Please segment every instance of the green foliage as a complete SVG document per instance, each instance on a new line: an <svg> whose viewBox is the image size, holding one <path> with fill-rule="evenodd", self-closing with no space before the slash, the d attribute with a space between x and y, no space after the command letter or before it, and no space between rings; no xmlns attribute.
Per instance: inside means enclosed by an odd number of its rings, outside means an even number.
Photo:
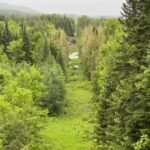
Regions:
<svg viewBox="0 0 150 150"><path fill-rule="evenodd" d="M150 149L150 138L146 135L142 135L139 141L136 141L138 142L134 144L134 149L137 150L146 150Z"/></svg>
<svg viewBox="0 0 150 150"><path fill-rule="evenodd" d="M89 26L99 27L100 26L105 26L106 23L108 19L98 18L94 18L86 16L82 16L78 18L77 23L77 27L78 35L80 35L83 29Z"/></svg>
<svg viewBox="0 0 150 150"><path fill-rule="evenodd" d="M42 82L42 77L37 69L33 66L33 67L28 66L24 66L26 67L21 69L22 70L17 71L15 78L8 83L6 87L5 85L4 92L8 97L7 99L14 97L11 95L17 90L16 87L18 88L18 87L22 89L22 88L29 89L31 92L32 90L32 96L33 100L37 106L40 100L41 100L44 93L45 86L44 85ZM9 90L11 89L12 91Z"/></svg>
<svg viewBox="0 0 150 150"><path fill-rule="evenodd" d="M4 29L5 25L3 21L0 21L0 33L2 33ZM0 44L2 44L2 34L0 34Z"/></svg>
<svg viewBox="0 0 150 150"><path fill-rule="evenodd" d="M14 16L7 18L1 16L0 29L1 34L0 37L0 108L0 149L7 150L23 150L27 149L36 150L47 150L52 149L51 141L46 139L41 133L44 124L48 113L49 117L53 115L60 115L64 112L65 96L65 81L66 69L68 58L69 41L67 36L73 36L75 31L74 23L74 19L64 16L58 16L58 20L54 20L53 16L42 15L40 16L34 16L20 17Z"/></svg>
<svg viewBox="0 0 150 150"><path fill-rule="evenodd" d="M34 49L33 57L34 63L38 64L38 65L46 61L48 61L46 60L50 57L48 57L50 52L50 48L48 46L47 39L41 38L39 38L37 43L36 44L35 51Z"/></svg>
<svg viewBox="0 0 150 150"><path fill-rule="evenodd" d="M0 16L0 50L0 145L0 149L5 150L47 150L52 149L61 150L76 150L91 149L91 143L89 139L94 139L92 150L150 150L150 131L149 127L150 121L150 106L149 102L150 94L150 25L150 5L149 0L127 0L123 7L122 17L120 20L122 24L120 24L119 20L114 18L108 19L95 19L85 16L79 17L77 27L74 19L66 16L54 15L43 15L20 17L14 16L7 18ZM79 48L80 59L71 60L68 63L69 57L69 52L77 52ZM92 80L92 90L89 81L83 81L83 77L80 73L81 69L88 80ZM90 103L91 95L90 89L93 93L93 104ZM93 137L93 122L95 122L95 133ZM47 119L47 113L49 116L48 124L44 124ZM65 87L65 78L68 81ZM77 32L77 40L75 32ZM78 49L75 45L78 44Z"/></svg>
<svg viewBox="0 0 150 150"><path fill-rule="evenodd" d="M4 135L3 141L4 149L11 149L18 150L18 148L20 149L27 145L33 144L34 141L38 140L38 136L36 135L39 129L39 127L37 127L37 124L39 124L39 118L37 115L40 113L35 109L34 111L34 109L27 106L23 106L29 108L24 109L20 107L15 107L4 101L1 101L0 104L0 111L2 114L0 115L4 117L1 118L1 127L3 131L3 137ZM17 95L21 98L23 98L20 96L28 96L25 94L30 94L28 93L21 95ZM19 100L21 100L20 99L16 99L16 101ZM28 116L28 119L25 117ZM30 96L26 97L29 98L29 97Z"/></svg>
<svg viewBox="0 0 150 150"><path fill-rule="evenodd" d="M3 45L3 49L4 51L7 55L9 58L9 53L6 51L8 50L7 47L8 46L10 41L12 40L12 36L9 28L8 25L7 20L5 23L5 27L2 32L2 41L1 41Z"/></svg>
<svg viewBox="0 0 150 150"><path fill-rule="evenodd" d="M91 136L92 125L88 118L90 114L92 105L90 101L91 97L90 88L89 90L90 84L90 83L86 81L81 80L77 79L79 80L75 82L71 82L67 83L66 88L67 93L66 94L66 100L65 115L64 115L57 117L50 117L48 124L42 132L42 134L47 140L51 141L52 147L53 150L81 150L85 149L86 150L90 150L91 144L90 140Z"/></svg>
<svg viewBox="0 0 150 150"><path fill-rule="evenodd" d="M80 31L78 31L80 34L81 30L90 25L91 21L91 18L88 18L87 16L83 16L79 18L78 21L78 30Z"/></svg>
<svg viewBox="0 0 150 150"><path fill-rule="evenodd" d="M43 91L41 87L38 87L41 85L39 81L39 74L37 70L33 67L29 67L29 66L23 68L19 71L15 72L12 72L13 69L8 70L9 67L5 68L1 65L1 85L2 85L0 93L0 134L2 137L2 141L1 141L4 149L8 149L12 150L25 149L23 148L27 147L30 149L35 149L33 148L42 142L42 138L39 133L40 130L42 126L41 126L43 122L44 116L46 116L46 112L41 110L35 104L35 99L37 100L41 98L40 92L41 94Z"/></svg>
<svg viewBox="0 0 150 150"><path fill-rule="evenodd" d="M123 30L121 29L122 27L119 21L120 20L113 18L115 19L107 19L105 22L104 30L106 38L108 41L111 37L112 39L115 38L117 37L115 36L120 36L120 38L122 37L120 35L123 33L119 31Z"/></svg>
<svg viewBox="0 0 150 150"><path fill-rule="evenodd" d="M57 115L61 113L64 104L65 92L64 77L61 69L59 65L57 65L54 61L52 67L51 67L49 63L44 65L41 69L41 71L43 75L43 82L46 87L46 90L47 92L43 98L40 105L43 107L48 109L49 113L49 115Z"/></svg>
<svg viewBox="0 0 150 150"><path fill-rule="evenodd" d="M0 47L0 62L8 62L8 58L6 54L5 54L3 50L3 46L1 44Z"/></svg>
<svg viewBox="0 0 150 150"><path fill-rule="evenodd" d="M24 53L23 60L29 63L33 62L32 61L32 51L30 39L27 31L26 26L25 28L23 24L22 31L22 42L23 42L22 46L22 50Z"/></svg>
<svg viewBox="0 0 150 150"><path fill-rule="evenodd" d="M114 125L118 124L117 123L117 119L115 122L114 117L114 113L116 102L112 100L113 93L116 89L116 85L118 82L116 78L116 74L114 66L116 65L116 60L117 50L120 46L117 40L121 38L116 36L115 38L111 39L105 44L101 47L100 52L100 60L99 67L93 78L93 87L94 93L93 100L97 102L98 104L98 109L97 120L98 124L97 125L96 132L97 136L96 136L99 149L113 149L115 150L118 146L119 148L119 139L116 143L114 139L116 138L117 134L118 127Z"/></svg>
<svg viewBox="0 0 150 150"><path fill-rule="evenodd" d="M73 18L65 16L66 15L61 15L54 14L50 15L45 15L35 16L31 16L29 19L30 22L34 22L36 24L37 21L43 21L41 22L46 23L48 22L54 25L56 28L57 29L61 28L61 29L65 31L65 33L69 36L74 36L75 30L75 20Z"/></svg>
<svg viewBox="0 0 150 150"><path fill-rule="evenodd" d="M55 59L56 61L61 67L65 74L65 66L64 61L62 55L60 46L56 43L51 43L50 46L50 51L52 55Z"/></svg>
<svg viewBox="0 0 150 150"><path fill-rule="evenodd" d="M22 39L18 39L20 40L12 41L10 42L8 46L8 51L11 55L11 59L13 62L20 63L23 61L23 58L25 54L22 49L23 43Z"/></svg>
<svg viewBox="0 0 150 150"><path fill-rule="evenodd" d="M64 30L68 36L72 36L73 37L74 36L75 28L75 21L71 18L64 16L63 17L61 20L62 22L59 23L62 25L60 25Z"/></svg>
<svg viewBox="0 0 150 150"><path fill-rule="evenodd" d="M8 20L8 24L9 28L10 31L12 36L13 36L14 39L16 39L20 33L20 29L18 24L13 20Z"/></svg>
<svg viewBox="0 0 150 150"><path fill-rule="evenodd" d="M93 73L96 69L99 59L99 50L100 46L105 40L105 39L102 28L101 27L97 28L92 26L88 26L90 27L87 27L83 30L79 39L79 45L78 43L80 50L80 55L82 63L83 71L88 80L91 80L93 75Z"/></svg>
<svg viewBox="0 0 150 150"><path fill-rule="evenodd" d="M123 5L123 11L122 18L123 28L125 32L124 34L118 21L112 20L108 20L108 25L106 22L106 27L104 28L106 36L106 43L102 45L100 51L100 55L99 68L93 80L93 89L95 90L93 98L96 99L98 107L97 118L96 131L96 141L97 149L122 149L129 150L136 149L149 149L149 137L150 133L149 128L150 121L149 106L149 68L149 41L150 37L147 33L150 31L149 24L146 20L149 20L149 2L147 1L127 0L127 3Z"/></svg>

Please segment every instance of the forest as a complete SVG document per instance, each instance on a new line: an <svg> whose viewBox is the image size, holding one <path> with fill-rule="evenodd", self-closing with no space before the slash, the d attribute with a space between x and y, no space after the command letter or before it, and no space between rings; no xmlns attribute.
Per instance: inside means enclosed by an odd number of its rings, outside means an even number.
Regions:
<svg viewBox="0 0 150 150"><path fill-rule="evenodd" d="M150 150L150 0L126 0L122 7L121 17L105 18L95 18L84 16L76 18L72 16L52 14L16 15L0 13L0 150Z"/></svg>

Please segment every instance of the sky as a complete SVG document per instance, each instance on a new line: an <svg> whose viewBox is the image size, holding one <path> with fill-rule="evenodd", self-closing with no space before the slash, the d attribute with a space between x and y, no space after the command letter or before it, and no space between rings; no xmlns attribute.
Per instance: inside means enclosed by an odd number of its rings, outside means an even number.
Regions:
<svg viewBox="0 0 150 150"><path fill-rule="evenodd" d="M84 15L95 16L120 16L121 8L122 4L126 1L124 0L0 0L0 3L4 3L18 5L25 6L41 12L47 13L51 13L68 14Z"/></svg>

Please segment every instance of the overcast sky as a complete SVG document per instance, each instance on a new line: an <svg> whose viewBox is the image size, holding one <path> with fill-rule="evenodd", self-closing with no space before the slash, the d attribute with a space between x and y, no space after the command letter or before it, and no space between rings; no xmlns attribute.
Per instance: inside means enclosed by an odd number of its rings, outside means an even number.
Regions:
<svg viewBox="0 0 150 150"><path fill-rule="evenodd" d="M126 1L124 0L0 0L1 3L5 3L19 5L25 6L39 11L41 12L50 13L56 13L67 14L86 15L99 16L103 15L110 16L118 16L120 15L122 3Z"/></svg>

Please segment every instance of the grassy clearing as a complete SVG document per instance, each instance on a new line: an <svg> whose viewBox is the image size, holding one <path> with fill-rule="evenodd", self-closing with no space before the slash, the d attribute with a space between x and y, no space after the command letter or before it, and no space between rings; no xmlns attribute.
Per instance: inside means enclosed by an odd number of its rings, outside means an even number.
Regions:
<svg viewBox="0 0 150 150"><path fill-rule="evenodd" d="M79 75L77 81L70 81L70 82L66 84L66 89L67 93L66 97L67 105L65 108L65 115L58 117L50 117L47 125L42 134L52 145L52 150L90 150L91 145L90 138L90 132L92 128L92 126L89 122L89 116L91 112L91 102L90 83L86 81L84 81Z"/></svg>

